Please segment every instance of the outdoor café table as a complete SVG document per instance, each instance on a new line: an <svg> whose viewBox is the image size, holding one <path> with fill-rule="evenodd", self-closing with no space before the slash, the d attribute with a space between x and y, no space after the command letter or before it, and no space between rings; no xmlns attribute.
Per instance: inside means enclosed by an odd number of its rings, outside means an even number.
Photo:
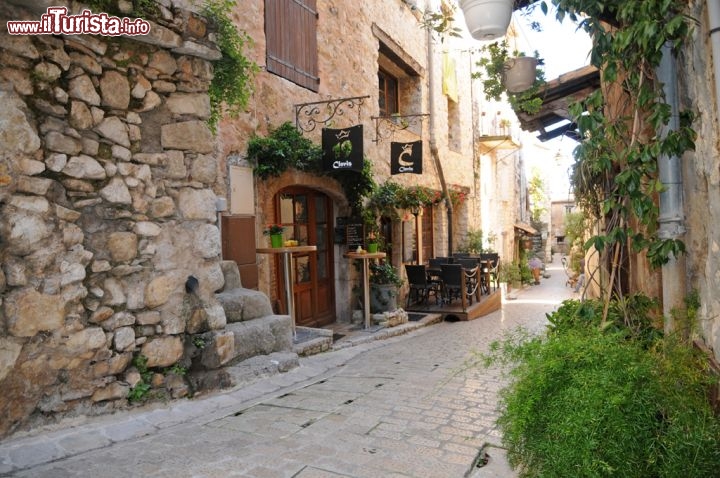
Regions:
<svg viewBox="0 0 720 478"><path fill-rule="evenodd" d="M369 282L369 260L374 259L381 259L386 257L386 253L382 252L372 253L366 253L348 252L344 254L344 257L353 260L362 260L362 270L363 292L363 296L364 300L363 304L364 314L365 329L370 328L370 315Z"/></svg>
<svg viewBox="0 0 720 478"><path fill-rule="evenodd" d="M285 296L287 307L287 314L291 317L293 326L293 337L296 338L296 323L293 288L293 277L292 273L293 267L293 253L312 252L316 251L317 247L313 245L296 246L273 248L257 248L255 252L266 254L281 254L282 258L283 272L283 280L285 291Z"/></svg>

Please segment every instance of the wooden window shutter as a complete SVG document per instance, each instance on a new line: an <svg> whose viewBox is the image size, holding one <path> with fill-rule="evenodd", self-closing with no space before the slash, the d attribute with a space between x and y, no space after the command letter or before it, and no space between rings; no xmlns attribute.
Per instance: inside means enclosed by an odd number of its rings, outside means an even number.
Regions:
<svg viewBox="0 0 720 478"><path fill-rule="evenodd" d="M318 91L319 84L318 69L317 34L317 17L316 0L265 0L265 28L267 47L267 70L313 91Z"/></svg>

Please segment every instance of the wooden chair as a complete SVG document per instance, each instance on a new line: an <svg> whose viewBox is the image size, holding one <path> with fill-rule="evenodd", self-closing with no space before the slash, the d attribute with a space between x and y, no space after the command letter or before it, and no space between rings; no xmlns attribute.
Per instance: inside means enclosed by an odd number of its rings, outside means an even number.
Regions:
<svg viewBox="0 0 720 478"><path fill-rule="evenodd" d="M429 280L427 274L426 265L414 265L406 264L405 267L409 285L409 289L406 304L408 308L414 292L416 304L427 303L430 295L435 295L436 301L436 305L439 301L438 293L440 290L437 283Z"/></svg>

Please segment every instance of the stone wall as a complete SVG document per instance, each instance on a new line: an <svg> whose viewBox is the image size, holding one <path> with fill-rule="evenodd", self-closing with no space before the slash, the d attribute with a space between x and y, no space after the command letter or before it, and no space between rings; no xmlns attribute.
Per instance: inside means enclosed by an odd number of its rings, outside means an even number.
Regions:
<svg viewBox="0 0 720 478"><path fill-rule="evenodd" d="M210 111L207 91L212 77L212 61L221 54L209 40L204 18L166 2L159 2L160 19L153 23L150 34L144 37L58 36L0 36L0 230L0 417L0 436L50 417L75 413L92 414L125 406L130 389L140 378L131 365L133 356L143 354L158 372L183 358L186 323L191 307L184 285L190 274L199 279L198 297L206 306L224 281L220 265L220 235L216 223L216 193L225 187L219 182L214 139L206 123ZM7 20L37 20L47 5L42 1L0 4L0 23L4 28ZM153 386L174 390L175 397L187 392L181 381L156 373ZM205 329L226 326L222 307L208 307Z"/></svg>
<svg viewBox="0 0 720 478"><path fill-rule="evenodd" d="M697 290L701 301L697 327L709 348L713 349L716 360L720 360L720 263L720 155L718 147L720 136L718 121L720 113L717 109L714 82L719 80L713 76L710 45L706 40L709 36L706 2L690 1L690 15L700 20L691 37L686 43L686 48L679 57L679 71L690 72L678 76L681 109L689 109L695 113L697 119L693 125L698 134L695 151L687 153L682 160L683 169L682 173L687 233L684 239L687 250L687 288Z"/></svg>

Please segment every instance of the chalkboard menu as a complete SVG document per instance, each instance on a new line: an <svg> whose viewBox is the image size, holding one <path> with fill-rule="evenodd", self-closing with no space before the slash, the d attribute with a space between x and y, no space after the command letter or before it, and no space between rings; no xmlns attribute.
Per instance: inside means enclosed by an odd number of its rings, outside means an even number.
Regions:
<svg viewBox="0 0 720 478"><path fill-rule="evenodd" d="M346 224L346 242L350 251L357 249L358 246L364 247L364 224Z"/></svg>

